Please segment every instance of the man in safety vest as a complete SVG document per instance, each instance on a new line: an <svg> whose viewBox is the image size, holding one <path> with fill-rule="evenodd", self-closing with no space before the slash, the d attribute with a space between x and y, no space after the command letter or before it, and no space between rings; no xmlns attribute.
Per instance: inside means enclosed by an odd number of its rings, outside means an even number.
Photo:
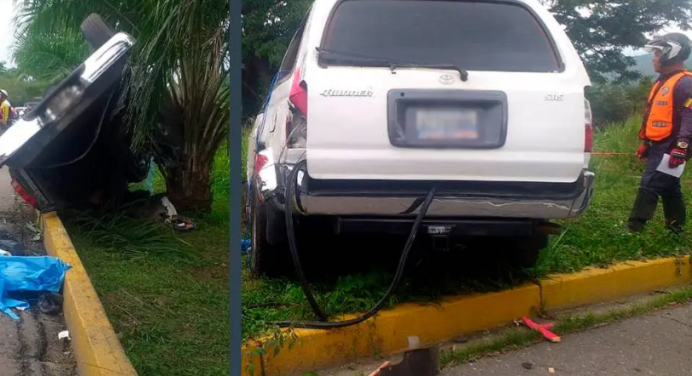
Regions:
<svg viewBox="0 0 692 376"><path fill-rule="evenodd" d="M684 34L670 33L651 41L645 48L650 53L654 53L653 64L654 70L660 75L654 84L648 98L647 108L639 134L642 142L637 151L638 158L647 160L646 166L627 226L630 232L639 232L643 230L647 221L652 218L657 206L659 197L662 198L666 227L676 233L680 233L686 220L686 209L679 178L667 168L676 170L690 158L689 143L692 138L692 73L684 67L684 62L689 58L692 44ZM663 158L668 158L668 163L662 164Z"/></svg>
<svg viewBox="0 0 692 376"><path fill-rule="evenodd" d="M4 130L6 130L10 124L10 115L11 105L8 99L8 93L4 90L0 90L0 126Z"/></svg>

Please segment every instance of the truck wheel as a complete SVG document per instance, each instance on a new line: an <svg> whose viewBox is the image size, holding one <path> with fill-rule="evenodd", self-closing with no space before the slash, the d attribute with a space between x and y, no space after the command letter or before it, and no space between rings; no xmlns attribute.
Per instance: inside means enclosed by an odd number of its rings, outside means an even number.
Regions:
<svg viewBox="0 0 692 376"><path fill-rule="evenodd" d="M91 47L96 50L102 46L111 38L115 35L115 31L108 26L98 14L92 13L81 23L81 30L85 38Z"/></svg>
<svg viewBox="0 0 692 376"><path fill-rule="evenodd" d="M283 244L271 244L268 240L268 232L283 228L272 223L284 218L276 213L268 215L268 211L272 212L276 211L271 206L259 201L256 196L252 203L251 214L251 271L254 277L262 276L273 277L282 276L292 264L290 253L287 246ZM272 238L283 236L280 234L272 234Z"/></svg>
<svg viewBox="0 0 692 376"><path fill-rule="evenodd" d="M536 234L532 236L514 238L510 239L508 252L510 252L509 257L510 264L519 268L530 268L534 266L538 260L540 253L540 251L548 246L549 236L546 234Z"/></svg>

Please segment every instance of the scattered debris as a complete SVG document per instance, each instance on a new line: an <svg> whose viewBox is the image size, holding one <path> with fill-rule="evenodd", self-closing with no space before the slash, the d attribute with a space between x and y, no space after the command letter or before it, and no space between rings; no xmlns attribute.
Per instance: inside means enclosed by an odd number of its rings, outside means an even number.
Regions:
<svg viewBox="0 0 692 376"><path fill-rule="evenodd" d="M37 234L35 233L40 233L40 230L36 227L34 223L28 222L27 224L26 222L26 226L32 233Z"/></svg>
<svg viewBox="0 0 692 376"><path fill-rule="evenodd" d="M69 333L69 331L65 330L66 331L61 331L58 335L58 339L61 340L65 339L70 340L71 340Z"/></svg>
<svg viewBox="0 0 692 376"><path fill-rule="evenodd" d="M391 363L390 361L386 361L381 365L374 371L370 374L368 375L371 376L379 376L382 369L391 365Z"/></svg>
<svg viewBox="0 0 692 376"><path fill-rule="evenodd" d="M170 225L174 230L181 231L190 231L196 229L196 223L190 218L178 215L174 215L166 218L165 222Z"/></svg>
<svg viewBox="0 0 692 376"><path fill-rule="evenodd" d="M550 374L554 374L555 373L555 369L553 367L549 367L548 370L548 371Z"/></svg>
<svg viewBox="0 0 692 376"><path fill-rule="evenodd" d="M455 343L464 344L468 342L470 340L467 337L463 336L458 336L460 337L456 337L454 340Z"/></svg>
<svg viewBox="0 0 692 376"><path fill-rule="evenodd" d="M397 364L386 366L379 371L379 376L435 376L439 374L439 349L436 347L430 347L428 348L420 348L406 351L403 355L402 361Z"/></svg>
<svg viewBox="0 0 692 376"><path fill-rule="evenodd" d="M61 311L64 299L62 295L58 293L48 292L40 295L37 304L39 309L42 313L50 315L54 315L60 313Z"/></svg>
<svg viewBox="0 0 692 376"><path fill-rule="evenodd" d="M25 226L30 230L33 235L31 239L32 241L36 242L40 241L42 236L42 231L33 223L29 222Z"/></svg>
<svg viewBox="0 0 692 376"><path fill-rule="evenodd" d="M553 325L552 323L542 324L537 324L528 318L523 316L523 321L526 326L531 329L537 331L542 334L544 338L554 343L559 343L562 339L557 335L549 330L552 329Z"/></svg>
<svg viewBox="0 0 692 376"><path fill-rule="evenodd" d="M41 295L47 293L58 293L62 287L66 271L72 268L57 258L49 256L13 256L11 257L0 257L0 310L14 320L19 320L19 316L13 312L11 308L29 308L32 302L39 300Z"/></svg>
<svg viewBox="0 0 692 376"><path fill-rule="evenodd" d="M25 256L26 252L24 245L20 242L9 237L9 236L0 233L0 249L10 254L10 256Z"/></svg>
<svg viewBox="0 0 692 376"><path fill-rule="evenodd" d="M522 362L522 367L525 369L529 370L533 369L533 363L529 362L524 362L523 364Z"/></svg>

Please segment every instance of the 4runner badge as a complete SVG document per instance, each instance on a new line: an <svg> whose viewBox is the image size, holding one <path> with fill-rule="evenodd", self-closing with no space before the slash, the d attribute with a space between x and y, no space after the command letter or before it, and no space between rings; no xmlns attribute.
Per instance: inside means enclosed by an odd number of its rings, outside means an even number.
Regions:
<svg viewBox="0 0 692 376"><path fill-rule="evenodd" d="M364 90L342 90L326 89L320 93L321 96L326 97L373 97L373 92L371 88L368 88Z"/></svg>

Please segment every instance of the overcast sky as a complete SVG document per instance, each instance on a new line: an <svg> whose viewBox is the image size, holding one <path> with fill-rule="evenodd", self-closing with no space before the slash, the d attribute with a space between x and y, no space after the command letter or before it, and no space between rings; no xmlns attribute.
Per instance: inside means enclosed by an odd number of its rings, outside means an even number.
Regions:
<svg viewBox="0 0 692 376"><path fill-rule="evenodd" d="M633 50L629 49L623 52L628 55L630 55L634 54L635 55L642 54L645 52L641 50ZM659 34L663 34L669 32L682 32L681 30L677 28L670 27L658 33ZM692 39L692 32L688 31L687 32L683 32L685 34L690 38Z"/></svg>
<svg viewBox="0 0 692 376"><path fill-rule="evenodd" d="M12 49L15 41L14 34L14 26L12 23L15 13L13 0L0 0L0 61L6 61L8 66L14 66L13 62L11 62Z"/></svg>

